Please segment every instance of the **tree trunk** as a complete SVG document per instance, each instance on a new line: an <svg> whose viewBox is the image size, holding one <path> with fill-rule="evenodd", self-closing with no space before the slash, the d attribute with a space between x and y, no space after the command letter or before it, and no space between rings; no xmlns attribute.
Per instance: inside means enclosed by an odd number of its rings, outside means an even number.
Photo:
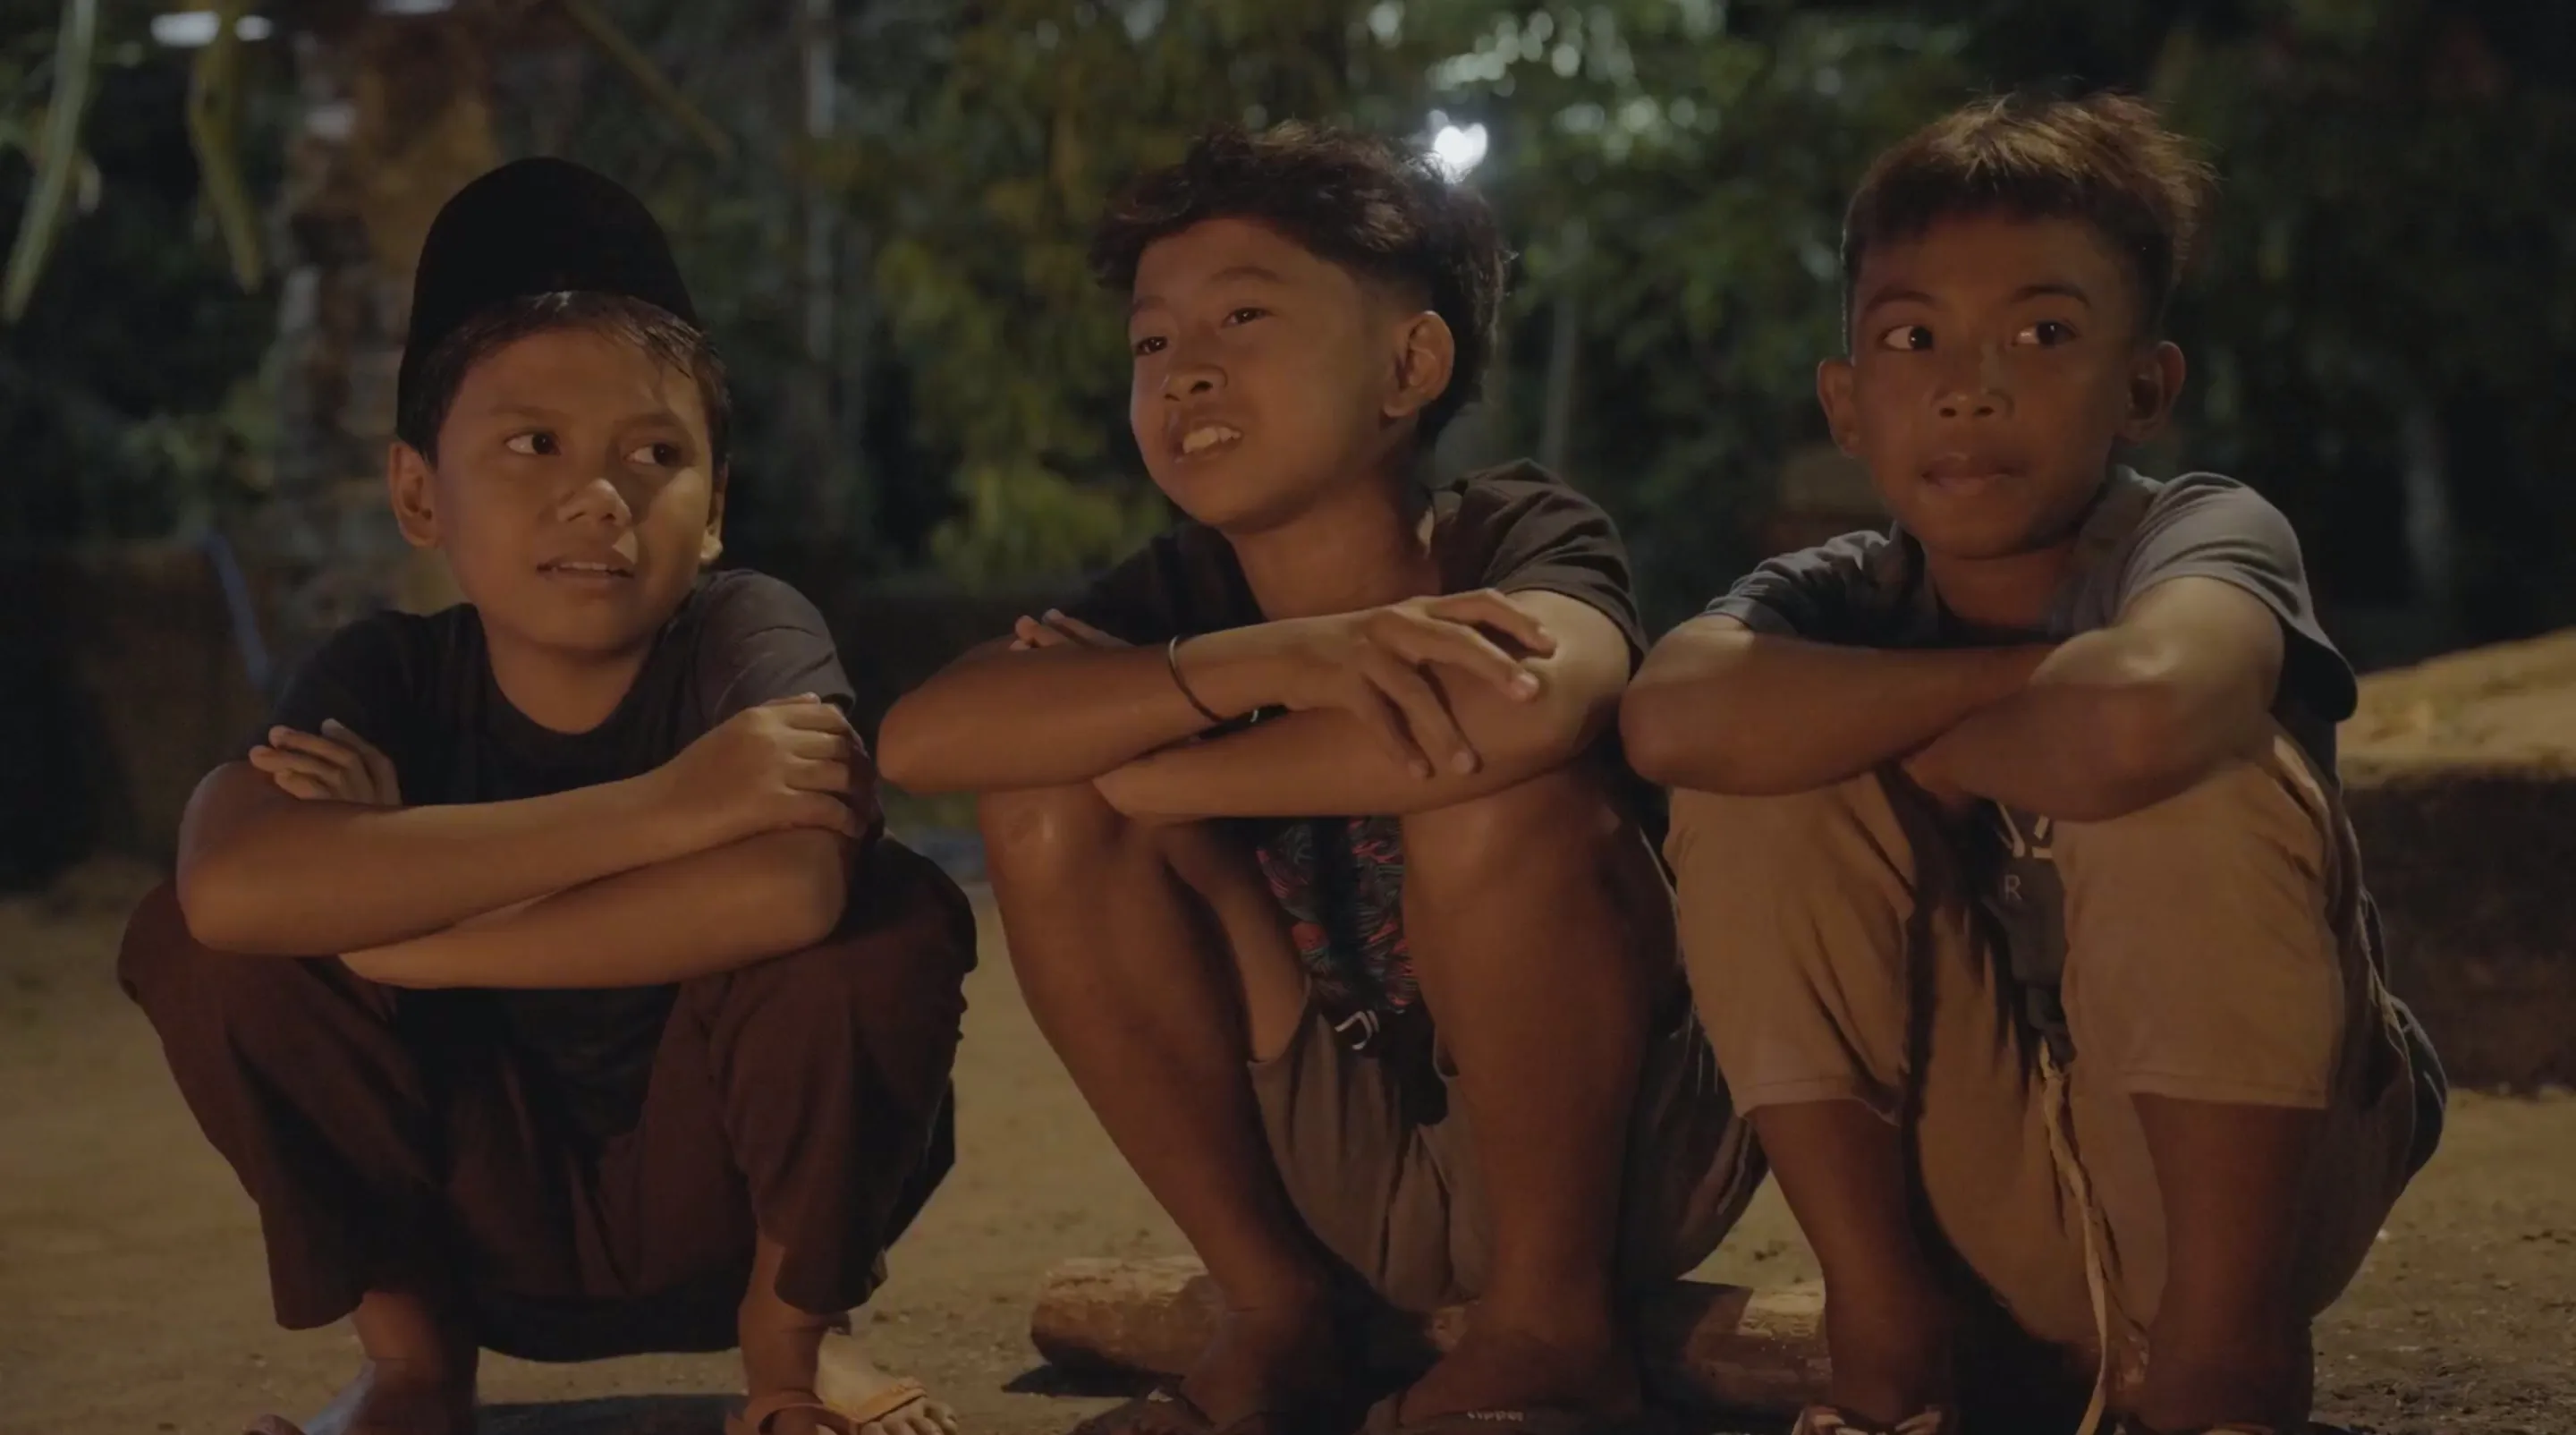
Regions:
<svg viewBox="0 0 2576 1435"><path fill-rule="evenodd" d="M489 98L493 17L471 6L425 15L392 15L355 4L313 7L295 41L302 119L290 141L282 199L284 280L274 363L278 409L276 491L251 542L261 561L283 578L273 614L274 647L292 663L336 628L382 606L425 611L456 600L443 560L405 546L388 511L382 478L395 420L395 386L413 271L427 228L448 197L499 161Z"/></svg>

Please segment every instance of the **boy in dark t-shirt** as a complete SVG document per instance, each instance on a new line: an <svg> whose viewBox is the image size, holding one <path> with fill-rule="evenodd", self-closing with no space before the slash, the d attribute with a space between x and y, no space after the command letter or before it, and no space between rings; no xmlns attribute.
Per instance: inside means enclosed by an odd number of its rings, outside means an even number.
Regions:
<svg viewBox="0 0 2576 1435"><path fill-rule="evenodd" d="M315 1430L453 1435L471 1430L478 1350L551 1360L740 1346L751 1393L739 1435L798 1435L880 1422L885 1435L937 1435L947 1410L851 1353L842 1322L882 1279L883 1254L946 1172L954 1142L948 1083L974 935L962 893L930 864L878 835L872 771L845 714L853 694L818 613L788 586L752 572L703 573L720 548L727 408L723 381L658 228L633 196L577 165L539 159L502 167L461 190L433 224L419 266L388 481L396 517L410 541L441 550L468 602L425 617L385 613L344 628L297 673L262 742L203 781L186 813L176 886L149 897L126 932L119 974L160 1033L181 1093L260 1209L278 1320L299 1330L350 1316L368 1365Z"/></svg>
<svg viewBox="0 0 2576 1435"><path fill-rule="evenodd" d="M1474 1326L1450 1356L1378 1409L1378 1426L1502 1430L1635 1412L1639 1378L1617 1329L1620 1284L1679 1275L1714 1247L1760 1175L1687 1008L1651 813L1608 745L1617 695L1643 645L1620 541L1601 510L1553 476L1522 463L1427 488L1415 477L1432 437L1471 395L1491 346L1503 262L1489 213L1420 155L1345 134L1289 126L1206 136L1177 167L1147 176L1106 221L1095 256L1129 306L1132 428L1156 484L1189 515L1068 605L967 656L895 706L880 737L886 775L913 789L975 790L1011 952L1036 1018L1124 1155L1203 1257L1228 1302L1219 1336L1182 1381L1094 1421L1098 1432L1319 1432L1354 1392L1331 1306L1344 1276L1411 1310L1479 1296Z"/></svg>
<svg viewBox="0 0 2576 1435"><path fill-rule="evenodd" d="M2094 1361L2089 1431L2108 1413L2135 1432L2302 1429L2313 1381L2310 1319L2342 1290L2439 1129L2442 1078L2420 1031L2385 987L2375 924L2336 779L2332 725L2353 710L2354 675L2318 625L2291 529L2252 489L2210 474L2153 482L2111 460L2164 423L2185 365L2159 328L2204 201L2206 170L2134 100L1980 103L1940 121L1879 159L1852 202L1844 234L1850 355L1824 364L1818 385L1837 443L1866 464L1897 525L1766 563L1657 647L1623 703L1623 731L1640 770L1675 787L1671 840L1686 950L1723 1068L1826 1272L1833 1405L1807 1411L1798 1429L1936 1435L1995 1392L1960 1384L1950 1334L1990 1298L2025 1336Z"/></svg>

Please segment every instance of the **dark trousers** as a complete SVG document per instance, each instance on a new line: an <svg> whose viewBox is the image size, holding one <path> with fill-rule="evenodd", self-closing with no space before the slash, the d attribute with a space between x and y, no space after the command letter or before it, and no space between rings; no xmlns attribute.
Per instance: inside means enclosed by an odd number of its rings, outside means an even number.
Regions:
<svg viewBox="0 0 2576 1435"><path fill-rule="evenodd" d="M390 989L355 976L341 961L220 954L191 938L170 887L151 894L129 921L119 978L156 1027L183 1098L260 1210L278 1321L297 1330L345 1317L368 1290L436 1290L468 1303L482 1345L539 1361L730 1348L758 1231L785 1246L778 1296L817 1315L858 1307L884 1278L883 1256L951 1166L955 1146L950 1078L976 936L964 894L926 858L884 841L853 887L843 928L824 945L679 984L634 1125L602 1143L577 1136L541 1069L509 1046L486 993Z"/></svg>

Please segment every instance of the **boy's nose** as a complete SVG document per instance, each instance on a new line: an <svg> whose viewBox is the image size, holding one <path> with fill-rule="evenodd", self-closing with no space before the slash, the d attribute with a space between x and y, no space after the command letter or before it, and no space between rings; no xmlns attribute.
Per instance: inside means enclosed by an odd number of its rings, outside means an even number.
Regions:
<svg viewBox="0 0 2576 1435"><path fill-rule="evenodd" d="M605 471L594 475L571 492L560 507L563 517L571 521L598 521L625 522L631 520L632 508L614 473Z"/></svg>
<svg viewBox="0 0 2576 1435"><path fill-rule="evenodd" d="M1218 391L1224 387L1224 372L1215 365L1202 362L1187 362L1173 365L1167 372L1164 388L1167 397L1190 398Z"/></svg>
<svg viewBox="0 0 2576 1435"><path fill-rule="evenodd" d="M1944 419L2008 417L2012 404L2001 355L1989 348L1954 364L1942 375L1943 381L1935 397L1936 412Z"/></svg>

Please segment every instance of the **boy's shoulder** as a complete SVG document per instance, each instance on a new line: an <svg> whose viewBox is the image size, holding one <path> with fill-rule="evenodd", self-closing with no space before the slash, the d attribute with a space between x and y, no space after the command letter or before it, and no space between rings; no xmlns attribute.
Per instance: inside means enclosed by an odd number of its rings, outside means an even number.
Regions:
<svg viewBox="0 0 2576 1435"><path fill-rule="evenodd" d="M1432 486L1435 496L1452 498L1463 511L1486 515L1520 514L1539 509L1606 516L1600 506L1560 475L1533 460L1524 458L1464 472Z"/></svg>
<svg viewBox="0 0 2576 1435"><path fill-rule="evenodd" d="M707 572L699 578L677 616L693 620L702 633L726 640L745 632L778 627L821 627L823 623L818 607L791 583L751 568L731 568Z"/></svg>
<svg viewBox="0 0 2576 1435"><path fill-rule="evenodd" d="M424 615L388 607L351 621L333 632L305 660L303 667L402 685L429 684L457 665L478 661L483 648L480 619L470 604L459 603Z"/></svg>

